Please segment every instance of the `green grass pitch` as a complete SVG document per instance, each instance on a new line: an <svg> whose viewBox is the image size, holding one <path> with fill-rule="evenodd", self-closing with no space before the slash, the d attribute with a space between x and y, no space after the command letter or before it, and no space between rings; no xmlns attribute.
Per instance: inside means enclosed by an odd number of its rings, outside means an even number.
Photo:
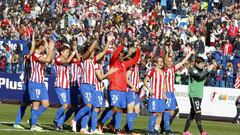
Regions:
<svg viewBox="0 0 240 135"><path fill-rule="evenodd" d="M49 108L43 115L39 120L40 127L41 126L48 131L42 133L38 132L32 132L28 130L29 126L26 122L28 118L29 120L30 113L29 106L24 117L22 121L24 123L22 124L25 128L26 126L26 130L20 130L12 128L12 125L15 120L15 117L18 109L18 105L0 104L0 135L59 135L63 134L66 135L72 135L77 134L79 133L74 133L70 131L60 132L58 132L52 131L52 123L54 116L56 112L56 108ZM231 123L217 122L207 121L203 121L203 125L205 130L210 134L208 135L240 135L240 125L236 125ZM135 122L135 127L136 131L142 134L146 134L148 122L149 117L141 116L140 115ZM181 135L185 122L185 119L176 119L173 123L172 128L177 135ZM194 120L190 128L190 132L191 132L195 135L199 135L199 133ZM125 116L124 114L122 124L126 123L125 122ZM70 126L70 120L65 123Z"/></svg>

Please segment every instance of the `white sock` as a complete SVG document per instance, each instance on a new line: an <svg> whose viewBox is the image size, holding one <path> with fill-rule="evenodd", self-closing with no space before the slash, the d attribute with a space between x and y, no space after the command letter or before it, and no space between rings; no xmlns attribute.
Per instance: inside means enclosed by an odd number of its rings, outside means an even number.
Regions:
<svg viewBox="0 0 240 135"><path fill-rule="evenodd" d="M155 124L154 130L155 129L157 131L159 131L160 127L160 125Z"/></svg>

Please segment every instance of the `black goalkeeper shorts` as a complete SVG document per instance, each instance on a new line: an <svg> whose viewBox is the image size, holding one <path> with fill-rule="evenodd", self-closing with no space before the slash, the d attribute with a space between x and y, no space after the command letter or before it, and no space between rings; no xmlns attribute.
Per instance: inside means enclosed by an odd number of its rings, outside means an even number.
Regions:
<svg viewBox="0 0 240 135"><path fill-rule="evenodd" d="M192 112L197 112L195 113L200 112L201 112L201 105L202 99L197 97L190 97L191 111Z"/></svg>

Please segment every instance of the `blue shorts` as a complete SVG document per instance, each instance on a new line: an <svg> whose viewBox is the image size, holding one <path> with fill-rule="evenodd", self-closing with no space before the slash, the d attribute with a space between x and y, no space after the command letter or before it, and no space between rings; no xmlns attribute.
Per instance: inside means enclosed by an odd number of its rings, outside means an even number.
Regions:
<svg viewBox="0 0 240 135"><path fill-rule="evenodd" d="M126 92L119 91L115 90L111 90L110 93L111 106L115 106L121 108L126 108Z"/></svg>
<svg viewBox="0 0 240 135"><path fill-rule="evenodd" d="M101 91L95 91L94 94L95 99L94 102L93 106L96 108L102 108L106 105L104 103L104 99L103 92Z"/></svg>
<svg viewBox="0 0 240 135"><path fill-rule="evenodd" d="M66 104L68 104L69 106L70 102L70 90L69 89L59 88L61 87L57 87L56 86L55 91L59 100L59 102L61 105Z"/></svg>
<svg viewBox="0 0 240 135"><path fill-rule="evenodd" d="M175 96L173 92L166 92L166 96L167 100L166 103L166 110L175 110L176 108L176 100Z"/></svg>
<svg viewBox="0 0 240 135"><path fill-rule="evenodd" d="M49 100L48 93L48 92L44 83L29 82L29 93L31 101L36 100L34 101Z"/></svg>
<svg viewBox="0 0 240 135"><path fill-rule="evenodd" d="M139 99L140 101L139 96L139 95L134 92L130 91L131 92L126 92L126 96L127 104L130 104L134 102L135 105L139 104Z"/></svg>
<svg viewBox="0 0 240 135"><path fill-rule="evenodd" d="M94 96L94 91L96 91L96 89L95 85L89 84L81 84L79 90L80 88L80 92L82 100L85 105L88 104L93 104L95 99Z"/></svg>
<svg viewBox="0 0 240 135"><path fill-rule="evenodd" d="M149 98L148 101L148 110L150 113L155 112L165 112L165 100L163 99Z"/></svg>
<svg viewBox="0 0 240 135"><path fill-rule="evenodd" d="M23 85L23 89L24 93L21 101L27 104L29 104L31 102L29 92L29 84L24 83Z"/></svg>
<svg viewBox="0 0 240 135"><path fill-rule="evenodd" d="M71 98L70 102L71 100L71 105L79 105L79 100L78 95L80 95L79 91L79 87L77 86L72 86L74 87L70 87L70 100Z"/></svg>

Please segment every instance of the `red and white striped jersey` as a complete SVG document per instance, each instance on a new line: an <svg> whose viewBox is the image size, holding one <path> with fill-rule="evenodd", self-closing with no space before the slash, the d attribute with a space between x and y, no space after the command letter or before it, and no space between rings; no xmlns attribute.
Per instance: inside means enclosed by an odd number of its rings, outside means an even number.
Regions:
<svg viewBox="0 0 240 135"><path fill-rule="evenodd" d="M238 75L236 79L234 87L237 89L239 89L240 87L240 75Z"/></svg>
<svg viewBox="0 0 240 135"><path fill-rule="evenodd" d="M80 62L72 62L70 66L70 78L71 76L70 81L70 85L73 86L78 86L79 84L79 76L81 73L81 67Z"/></svg>
<svg viewBox="0 0 240 135"><path fill-rule="evenodd" d="M95 58L93 59L88 59L83 62L83 68L82 66L83 71L82 72L82 77L81 75L82 79L82 83L88 84L92 84L94 85L96 84L95 80L96 82L95 70L94 68Z"/></svg>
<svg viewBox="0 0 240 135"><path fill-rule="evenodd" d="M45 66L45 63L39 61L40 56L41 57L45 57L44 56L43 54L39 54L35 52L36 53L34 53L30 56L31 68L31 73L30 80L31 82L42 83L44 82L44 75L43 71L44 72L43 70Z"/></svg>
<svg viewBox="0 0 240 135"><path fill-rule="evenodd" d="M138 65L134 64L136 65L132 66L130 70L131 70L131 74L129 78L128 78L135 88L138 89L139 77L139 70Z"/></svg>
<svg viewBox="0 0 240 135"><path fill-rule="evenodd" d="M78 84L79 86L82 82L81 83L82 79L83 67L83 62L80 62L78 70L79 74L78 75Z"/></svg>
<svg viewBox="0 0 240 135"><path fill-rule="evenodd" d="M147 74L150 79L150 86L153 91L154 94L151 96L152 98L163 99L164 91L164 86L165 74L163 71L162 73L156 72L158 71L154 68L147 73L149 74Z"/></svg>
<svg viewBox="0 0 240 135"><path fill-rule="evenodd" d="M60 63L61 59L61 58L59 55L55 60L56 77L55 86L56 87L64 88L65 89L69 89L70 87L70 69L69 64L62 64Z"/></svg>
<svg viewBox="0 0 240 135"><path fill-rule="evenodd" d="M96 77L96 90L99 91L103 91L103 86L104 86L102 81L98 80L96 76L95 79ZM103 73L103 69L101 65L97 63L94 65L95 72L96 71L100 71L101 76Z"/></svg>
<svg viewBox="0 0 240 135"><path fill-rule="evenodd" d="M176 69L175 71L175 66L174 66L170 67L171 68L167 67L165 68L165 72L166 76L165 75L166 79L166 88L167 92L174 92L174 87L175 79L175 75Z"/></svg>

